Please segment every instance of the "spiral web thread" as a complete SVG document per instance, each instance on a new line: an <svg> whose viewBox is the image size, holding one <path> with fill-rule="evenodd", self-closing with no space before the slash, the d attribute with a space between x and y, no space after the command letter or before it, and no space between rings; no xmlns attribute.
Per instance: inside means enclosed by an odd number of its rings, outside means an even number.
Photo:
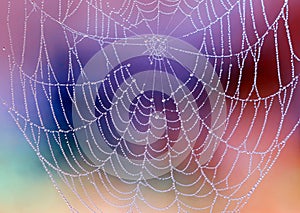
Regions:
<svg viewBox="0 0 300 213"><path fill-rule="evenodd" d="M113 211L136 212L158 211L167 212L202 212L239 211L277 159L282 149L299 124L297 120L288 125L286 119L298 81L295 65L299 60L294 50L289 29L289 2L284 0L274 19L269 18L265 8L265 1L231 1L227 0L209 1L173 0L157 1L127 0L113 6L113 1L60 1L49 3L42 1L30 1L24 0L24 33L21 48L16 47L13 26L15 1L8 1L8 24L11 53L9 57L11 76L12 101L9 111L31 146L34 149L54 184L72 211L109 212L111 207ZM203 74L196 76L195 70L188 70L189 75L180 80L172 62L177 59L169 52L168 36L183 40L197 47L198 52L178 51L192 58L196 56L205 57ZM135 63L123 63L122 58L114 48L127 44L126 38L138 41L132 47L141 46L145 48L146 62L152 65L155 70L137 78L130 70ZM257 82L261 72L259 64L263 48L270 37L276 69L271 72L276 78L277 89L268 94L263 91ZM102 79L90 78L85 68L88 60L84 58L81 45L91 41L94 52L103 50L105 66L109 74ZM67 56L67 67L59 71L50 49L54 34L47 32L49 25L55 25L64 35L63 43L68 49L62 52ZM103 143L109 144L110 150L97 146L98 140L91 125L102 125L101 120L107 127L99 128ZM170 90L168 95L145 94L143 86L150 82L154 92L157 88ZM148 144L147 149L139 152L130 148L124 139ZM201 155L205 152L206 144L217 142L215 149L207 159L200 163ZM290 53L281 59L279 36L284 37ZM243 93L244 75L252 72L250 89ZM26 57L33 42L38 42L37 57ZM186 141L182 150L172 150L172 144L180 143L182 139ZM38 40L29 42L34 27L39 31ZM182 131L177 138L165 133L161 134L161 128L171 132ZM282 72L282 60L290 61L287 74ZM159 102L164 108L169 100L171 107L157 111L155 103ZM129 120L122 118L120 103L130 116ZM156 148L151 146L149 140L165 140ZM121 121L126 125L134 125L133 129L119 129ZM199 90L196 97L188 98L201 85L206 89ZM178 111L192 107L191 116ZM122 81L113 79L123 79L121 87L114 90L112 85ZM79 13L78 20L84 28L71 21ZM98 99L91 103L86 102L96 93ZM143 138L136 136L134 130L148 136ZM174 165L174 160L183 157L181 164ZM112 52L105 52L105 48L113 44ZM136 103L131 107L123 105L127 101ZM122 167L120 156L129 164ZM112 65L113 59L121 63L116 67ZM193 127L197 130L196 134L188 135ZM129 96L139 97L144 101L130 99ZM216 74L220 80L215 81L211 71ZM221 114L225 110L226 118L222 121ZM213 134L218 128L222 130L221 134ZM79 120L75 126L74 112ZM84 143L89 153L81 149ZM123 178L121 173L135 178ZM233 30L237 23L240 31ZM156 172L161 170L169 171L162 174ZM25 66L28 60L32 61L30 66ZM100 158L95 152L102 150ZM202 137L203 144L196 141ZM182 103L186 108L177 108ZM198 111L204 111L204 115L199 115ZM218 89L222 82L223 91ZM138 115L147 121L139 120ZM156 168L158 162L164 163ZM163 156L156 153L168 153ZM215 124L212 118L215 113ZM114 144L110 140L119 141ZM163 74L167 69L169 74ZM211 101L210 96L216 97Z"/></svg>

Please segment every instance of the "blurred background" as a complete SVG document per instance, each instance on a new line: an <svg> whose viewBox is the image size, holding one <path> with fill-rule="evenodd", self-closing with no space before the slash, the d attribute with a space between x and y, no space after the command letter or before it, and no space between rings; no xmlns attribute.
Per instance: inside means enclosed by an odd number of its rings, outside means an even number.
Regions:
<svg viewBox="0 0 300 213"><path fill-rule="evenodd" d="M9 114L5 103L11 103L10 79L8 60L9 45L7 27L7 8L9 8L7 1L2 0L0 4L0 29L1 33L0 66L0 100L3 104L0 104L0 213L15 213L19 212L26 213L51 212L69 212L68 208L55 189L35 153L27 143L24 136L16 126L15 122ZM255 212L292 213L300 212L300 132L298 127L294 134L288 141L280 156L275 164L251 197L248 203L241 211L246 213ZM290 27L293 38L300 38L299 27L300 15L296 13L299 6L298 0L294 0L290 2ZM299 112L299 104L297 96L292 110L296 118ZM272 1L274 11L279 11L283 1ZM23 16L21 21L17 21L11 27L22 29L23 23ZM22 43L23 34L21 33L16 36L16 40ZM300 44L295 44L295 48L300 52ZM12 0L14 7L22 7L22 4L16 6L16 2ZM268 68L269 61L266 60L265 68Z"/></svg>

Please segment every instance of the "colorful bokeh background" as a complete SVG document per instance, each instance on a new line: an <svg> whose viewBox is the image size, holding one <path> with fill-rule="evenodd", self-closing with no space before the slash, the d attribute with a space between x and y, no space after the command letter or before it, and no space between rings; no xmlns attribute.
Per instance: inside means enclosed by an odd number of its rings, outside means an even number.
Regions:
<svg viewBox="0 0 300 213"><path fill-rule="evenodd" d="M0 104L0 213L9 213L22 212L26 213L51 212L69 212L68 208L55 189L37 157L26 141L24 137L9 114L5 104ZM280 156L275 164L251 197L248 204L243 208L242 212L257 212L292 213L300 212L300 141L299 128L297 128L294 134L288 141ZM0 4L0 30L1 34L0 65L0 101L10 103L10 78L7 57L10 46L8 41L6 17L8 5L7 1L2 0ZM296 12L300 5L296 0L290 1L290 29L294 39L300 39L299 27L300 15ZM300 102L296 95L292 108L291 115L298 118ZM273 4L274 11L278 11L282 4L282 1L265 1ZM274 70L267 59L263 68L267 70ZM19 26L17 21L12 27L22 27L23 17L20 18ZM300 52L300 43L294 42L296 52ZM288 47L283 47L281 51L289 51ZM21 33L18 38L20 43L23 36ZM286 71L287 79L290 74ZM266 77L272 72L268 71ZM267 86L269 85L265 82L261 82ZM16 2L12 1L15 7ZM21 3L18 7L22 7Z"/></svg>

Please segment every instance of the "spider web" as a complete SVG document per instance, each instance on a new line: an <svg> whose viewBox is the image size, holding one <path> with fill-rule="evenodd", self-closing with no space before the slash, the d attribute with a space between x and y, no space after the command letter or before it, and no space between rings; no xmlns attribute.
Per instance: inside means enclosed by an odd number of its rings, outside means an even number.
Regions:
<svg viewBox="0 0 300 213"><path fill-rule="evenodd" d="M205 0L199 1L185 0L126 0L121 2L105 0L49 1L33 1L25 0L23 4L8 0L8 25L10 42L11 100L9 111L29 143L36 153L57 189L72 211L111 212L146 212L150 211L175 212L218 212L239 211L244 205L277 159L286 142L298 126L299 120L286 120L298 82L295 64L300 61L294 51L289 28L289 1L279 1L277 8L262 0L233 1L225 0ZM15 18L17 11L21 11L22 19ZM280 50L283 44L288 51ZM263 67L266 60L270 67Z"/></svg>

